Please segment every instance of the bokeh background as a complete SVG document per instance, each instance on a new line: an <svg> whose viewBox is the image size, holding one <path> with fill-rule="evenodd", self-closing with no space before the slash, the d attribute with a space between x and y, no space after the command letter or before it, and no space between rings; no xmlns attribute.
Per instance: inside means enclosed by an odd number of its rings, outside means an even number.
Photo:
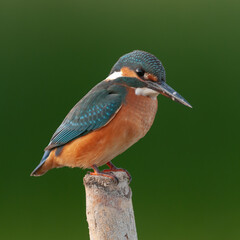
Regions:
<svg viewBox="0 0 240 240"><path fill-rule="evenodd" d="M87 171L66 168L54 170L39 178L28 176L41 159L43 151L53 133L73 105L80 99L96 84L107 76L112 66L120 56L135 49L139 49L151 52L163 62L167 73L167 82L194 106L190 109L163 97L159 96L159 110L152 128L145 138L114 160L115 164L129 170L133 177L131 185L133 192L133 202L139 239L194 240L240 240L240 149L239 145L240 101L239 97L240 85L239 62L240 44L240 2L233 0L201 0L196 1L184 0L139 1L125 0L117 1L103 0L99 1L65 0L0 0L0 92L1 120L0 225L0 239L58 239L89 240L85 212L85 195L82 179Z"/></svg>

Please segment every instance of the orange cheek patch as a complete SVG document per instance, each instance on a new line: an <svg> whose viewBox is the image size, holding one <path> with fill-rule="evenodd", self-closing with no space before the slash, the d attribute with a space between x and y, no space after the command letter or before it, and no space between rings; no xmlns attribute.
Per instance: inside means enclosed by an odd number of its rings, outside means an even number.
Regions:
<svg viewBox="0 0 240 240"><path fill-rule="evenodd" d="M123 67L121 70L123 76L128 77L132 77L140 79L136 73L136 72L132 70L127 67Z"/></svg>
<svg viewBox="0 0 240 240"><path fill-rule="evenodd" d="M146 79L156 82L157 82L157 77L155 75L148 73L146 73Z"/></svg>
<svg viewBox="0 0 240 240"><path fill-rule="evenodd" d="M127 77L133 77L139 79L141 81L143 81L143 79L142 79L137 75L135 71L128 68L128 67L124 67L121 69L122 75L122 76ZM158 79L157 78L155 75L149 73L145 73L144 78L151 81L157 82Z"/></svg>

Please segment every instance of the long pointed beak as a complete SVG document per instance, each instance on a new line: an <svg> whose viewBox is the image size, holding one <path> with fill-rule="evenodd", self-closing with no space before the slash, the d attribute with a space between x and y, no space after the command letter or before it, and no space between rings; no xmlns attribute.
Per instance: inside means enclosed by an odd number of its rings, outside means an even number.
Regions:
<svg viewBox="0 0 240 240"><path fill-rule="evenodd" d="M148 82L149 88L150 88L169 98L170 98L174 101L178 102L188 107L192 108L192 106L178 93L172 88L163 81L159 82L154 82L150 81Z"/></svg>

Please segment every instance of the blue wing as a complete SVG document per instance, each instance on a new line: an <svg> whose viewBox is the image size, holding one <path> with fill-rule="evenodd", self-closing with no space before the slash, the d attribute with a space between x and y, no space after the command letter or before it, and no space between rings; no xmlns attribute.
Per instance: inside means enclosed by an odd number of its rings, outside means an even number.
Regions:
<svg viewBox="0 0 240 240"><path fill-rule="evenodd" d="M121 107L123 102L125 99L126 91L124 87L102 82L94 88L81 100L76 104L66 117L54 134L49 144L45 149L46 150L61 146L77 138L85 135L93 131L102 127L108 123L118 111Z"/></svg>

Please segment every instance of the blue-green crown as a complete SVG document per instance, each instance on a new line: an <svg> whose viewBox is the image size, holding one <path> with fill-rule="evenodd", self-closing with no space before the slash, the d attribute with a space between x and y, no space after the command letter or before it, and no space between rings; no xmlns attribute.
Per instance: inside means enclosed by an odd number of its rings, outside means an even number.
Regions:
<svg viewBox="0 0 240 240"><path fill-rule="evenodd" d="M166 77L165 70L160 60L158 59L153 55L144 51L136 50L134 51L129 53L122 56L113 67L111 70L110 74L116 71L120 71L122 67L126 66L133 70L137 70L135 69L140 68L142 69L146 72L153 74L157 77L159 81L161 80L165 81Z"/></svg>

